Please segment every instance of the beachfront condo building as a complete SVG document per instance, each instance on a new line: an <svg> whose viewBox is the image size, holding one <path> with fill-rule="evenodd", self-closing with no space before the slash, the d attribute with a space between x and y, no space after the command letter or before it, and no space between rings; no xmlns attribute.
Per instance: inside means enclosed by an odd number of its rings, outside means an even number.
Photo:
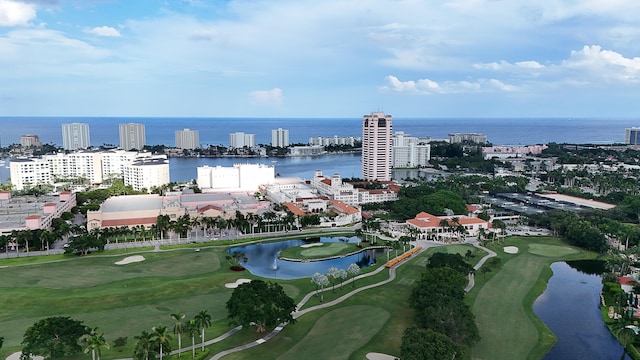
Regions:
<svg viewBox="0 0 640 360"><path fill-rule="evenodd" d="M363 116L362 137L362 171L363 179L371 181L375 180L382 181L391 181L392 158L391 154L392 148L392 116L379 112L372 112L371 114Z"/></svg>
<svg viewBox="0 0 640 360"><path fill-rule="evenodd" d="M175 137L176 147L180 149L184 149L191 150L199 148L199 130L192 130L188 128L183 129L175 131Z"/></svg>
<svg viewBox="0 0 640 360"><path fill-rule="evenodd" d="M633 127L631 128L626 128L625 131L625 143L631 145L640 145L640 127Z"/></svg>
<svg viewBox="0 0 640 360"><path fill-rule="evenodd" d="M120 148L126 150L142 150L146 144L145 128L145 124L133 123L129 123L125 124L119 124L119 128Z"/></svg>
<svg viewBox="0 0 640 360"><path fill-rule="evenodd" d="M28 134L26 135L21 135L20 140L20 145L25 148L34 147L40 147L42 146L42 142L40 140L38 135Z"/></svg>
<svg viewBox="0 0 640 360"><path fill-rule="evenodd" d="M289 130L279 128L276 130L272 130L272 140L271 145L274 147L288 147L289 145Z"/></svg>
<svg viewBox="0 0 640 360"><path fill-rule="evenodd" d="M392 164L393 168L415 168L427 166L430 159L430 145L423 139L411 136L401 131L397 131L392 137Z"/></svg>
<svg viewBox="0 0 640 360"><path fill-rule="evenodd" d="M62 124L62 132L63 148L66 150L74 150L86 148L90 148L90 140L89 125L85 123L68 123L66 124Z"/></svg>
<svg viewBox="0 0 640 360"><path fill-rule="evenodd" d="M229 134L230 144L230 148L241 148L246 147L251 148L256 146L255 134L246 134L243 132L237 132Z"/></svg>

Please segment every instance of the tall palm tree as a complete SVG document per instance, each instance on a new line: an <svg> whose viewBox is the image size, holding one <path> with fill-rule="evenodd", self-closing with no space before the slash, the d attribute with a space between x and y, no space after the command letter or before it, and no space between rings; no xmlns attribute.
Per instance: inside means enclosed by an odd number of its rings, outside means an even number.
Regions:
<svg viewBox="0 0 640 360"><path fill-rule="evenodd" d="M185 332L186 325L183 321L184 317L185 319L185 314L178 311L178 312L170 314L170 316L175 322L173 328L173 333L177 335L178 337L178 355L180 358L181 354L181 334Z"/></svg>
<svg viewBox="0 0 640 360"><path fill-rule="evenodd" d="M97 327L89 330L87 334L82 335L81 341L87 345L84 349L84 353L88 353L91 352L92 356L92 360L100 360L101 348L109 349L109 345L106 341L103 333L98 335L97 331Z"/></svg>
<svg viewBox="0 0 640 360"><path fill-rule="evenodd" d="M154 354L151 347L152 343L152 334L143 329L141 334L133 338L137 341L134 350L134 358L138 360L149 360L150 355Z"/></svg>
<svg viewBox="0 0 640 360"><path fill-rule="evenodd" d="M205 335L205 328L207 328L211 326L211 316L212 315L208 314L208 310L202 310L196 315L194 319L196 325L198 329L201 329L202 351L204 351Z"/></svg>
<svg viewBox="0 0 640 360"><path fill-rule="evenodd" d="M191 337L192 343L192 358L195 358L195 347L196 349L195 342L195 336L197 336L199 332L199 330L194 319L190 319L186 324L186 331L189 335Z"/></svg>
<svg viewBox="0 0 640 360"><path fill-rule="evenodd" d="M172 336L167 333L167 327L161 324L159 324L152 328L153 331L152 336L152 340L154 344L159 346L159 350L160 360L164 359L163 358L163 349L170 350L170 341L172 340Z"/></svg>

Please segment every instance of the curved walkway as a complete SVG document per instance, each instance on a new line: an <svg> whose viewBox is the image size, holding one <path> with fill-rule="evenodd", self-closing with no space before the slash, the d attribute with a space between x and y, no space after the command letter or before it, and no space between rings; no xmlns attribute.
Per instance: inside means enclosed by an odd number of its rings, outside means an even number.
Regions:
<svg viewBox="0 0 640 360"><path fill-rule="evenodd" d="M348 293L332 301L294 312L292 317L295 319L309 312L335 305L360 292L366 290L386 284L394 280L396 276L396 268L408 262L411 258L407 258L389 269L389 278L380 282L355 289ZM220 352L211 357L210 360L217 360L229 354L241 351L264 343L278 334L286 325L286 323L280 323L274 330L263 337L253 342ZM383 264L379 268L372 272L355 277L356 280L359 279L377 274L387 269ZM314 291L306 295L295 308L301 308L313 296L318 292ZM331 290L331 288L326 288L321 290L322 292ZM426 250L423 246L423 249L416 254L419 254Z"/></svg>
<svg viewBox="0 0 640 360"><path fill-rule="evenodd" d="M474 271L480 269L489 258L497 256L497 254L493 251L488 249L488 248L482 246L477 242L473 242L472 245L488 253L487 254L487 255L482 258L474 267ZM465 287L464 292L468 292L474 287L475 283L475 278L474 273L470 273L469 276L469 282L467 286Z"/></svg>

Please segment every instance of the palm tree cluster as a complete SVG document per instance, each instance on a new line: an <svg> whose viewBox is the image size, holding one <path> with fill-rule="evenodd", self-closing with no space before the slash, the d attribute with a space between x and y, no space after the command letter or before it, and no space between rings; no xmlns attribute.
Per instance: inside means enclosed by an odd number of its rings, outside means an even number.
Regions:
<svg viewBox="0 0 640 360"><path fill-rule="evenodd" d="M162 360L165 355L171 353L171 342L173 338L166 325L158 324L151 329L151 332L143 330L140 335L134 337L136 341L134 352L134 359L141 360L152 360L157 358ZM172 333L177 336L178 342L178 357L181 357L182 349L182 335L185 334L191 337L191 342L192 358L195 358L195 352L196 346L195 337L200 334L201 340L201 350L204 351L205 339L205 329L211 326L211 316L207 310L202 310L191 319L185 321L186 315L178 311L169 315L173 321Z"/></svg>

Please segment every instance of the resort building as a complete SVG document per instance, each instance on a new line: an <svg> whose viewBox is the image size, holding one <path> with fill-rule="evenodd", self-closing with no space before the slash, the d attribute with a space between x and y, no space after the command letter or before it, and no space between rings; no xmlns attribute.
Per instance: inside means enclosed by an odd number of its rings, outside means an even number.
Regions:
<svg viewBox="0 0 640 360"><path fill-rule="evenodd" d="M289 145L289 130L285 130L281 128L276 129L278 130L272 130L272 138L271 145L274 147L288 147Z"/></svg>
<svg viewBox="0 0 640 360"><path fill-rule="evenodd" d="M199 140L199 130L193 130L186 128L182 130L175 130L175 138L176 148L183 149L192 150L200 147Z"/></svg>
<svg viewBox="0 0 640 360"><path fill-rule="evenodd" d="M125 226L129 227L142 226L149 227L157 223L157 218L161 213L163 198L156 194L148 195L136 195L118 196L110 197L101 204L99 211L87 211L87 230Z"/></svg>
<svg viewBox="0 0 640 360"><path fill-rule="evenodd" d="M420 212L414 219L410 219L406 221L409 227L419 230L419 239L446 240L463 240L465 236L477 236L481 229L487 232L490 228L489 222L476 217L471 217L464 215L442 216L437 216L424 212Z"/></svg>
<svg viewBox="0 0 640 360"><path fill-rule="evenodd" d="M364 180L391 181L391 174L392 160L391 155L392 143L391 139L392 127L392 116L379 112L373 112L369 115L363 115L362 138L362 172Z"/></svg>
<svg viewBox="0 0 640 360"><path fill-rule="evenodd" d="M501 146L483 147L482 150L485 159L497 158L501 159L522 157L529 154L536 155L540 154L549 147L545 144L542 145L514 146Z"/></svg>
<svg viewBox="0 0 640 360"><path fill-rule="evenodd" d="M246 134L243 132L237 132L229 134L230 142L230 148L241 148L246 147L250 148L255 147L256 143L255 138L255 134Z"/></svg>
<svg viewBox="0 0 640 360"><path fill-rule="evenodd" d="M425 140L410 136L410 135L400 131L394 134L392 138L392 166L395 168L412 168L425 167L429 164L430 156L430 145Z"/></svg>
<svg viewBox="0 0 640 360"><path fill-rule="evenodd" d="M63 148L66 150L72 150L88 148L90 147L90 142L89 125L85 123L68 123L66 124L62 124L62 132Z"/></svg>
<svg viewBox="0 0 640 360"><path fill-rule="evenodd" d="M309 182L310 186L316 190L320 196L324 196L330 199L337 200L353 206L369 203L374 203L390 201L395 201L398 197L399 186L391 182L382 182L381 185L385 188L379 189L373 189L357 188L352 184L343 182L339 174L335 174L330 178L323 176L322 171L316 170L314 177Z"/></svg>
<svg viewBox="0 0 640 360"><path fill-rule="evenodd" d="M10 160L10 170L11 184L15 190L21 190L40 185L47 185L53 183L53 177L49 163L45 160L38 158L19 159L19 158Z"/></svg>
<svg viewBox="0 0 640 360"><path fill-rule="evenodd" d="M2 190L0 193L0 235L6 235L14 231L44 229L51 229L52 219L60 217L63 212L70 212L73 207L76 206L76 195L70 192L63 192L58 195L25 196L13 197L10 191Z"/></svg>
<svg viewBox="0 0 640 360"><path fill-rule="evenodd" d="M124 165L122 174L125 185L131 186L134 189L140 191L146 190L148 192L163 185L170 183L170 175L168 159L163 155L159 156L147 157L138 158L129 164Z"/></svg>
<svg viewBox="0 0 640 360"><path fill-rule="evenodd" d="M258 191L261 185L272 184L275 178L275 171L273 166L258 164L236 164L231 167L226 167L218 166L214 167L206 166L199 166L197 169L197 185L204 191L242 192L240 191L251 192Z"/></svg>
<svg viewBox="0 0 640 360"><path fill-rule="evenodd" d="M27 148L30 147L40 147L42 146L42 142L40 140L38 135L28 134L26 135L22 135L20 138L20 143L21 147Z"/></svg>

